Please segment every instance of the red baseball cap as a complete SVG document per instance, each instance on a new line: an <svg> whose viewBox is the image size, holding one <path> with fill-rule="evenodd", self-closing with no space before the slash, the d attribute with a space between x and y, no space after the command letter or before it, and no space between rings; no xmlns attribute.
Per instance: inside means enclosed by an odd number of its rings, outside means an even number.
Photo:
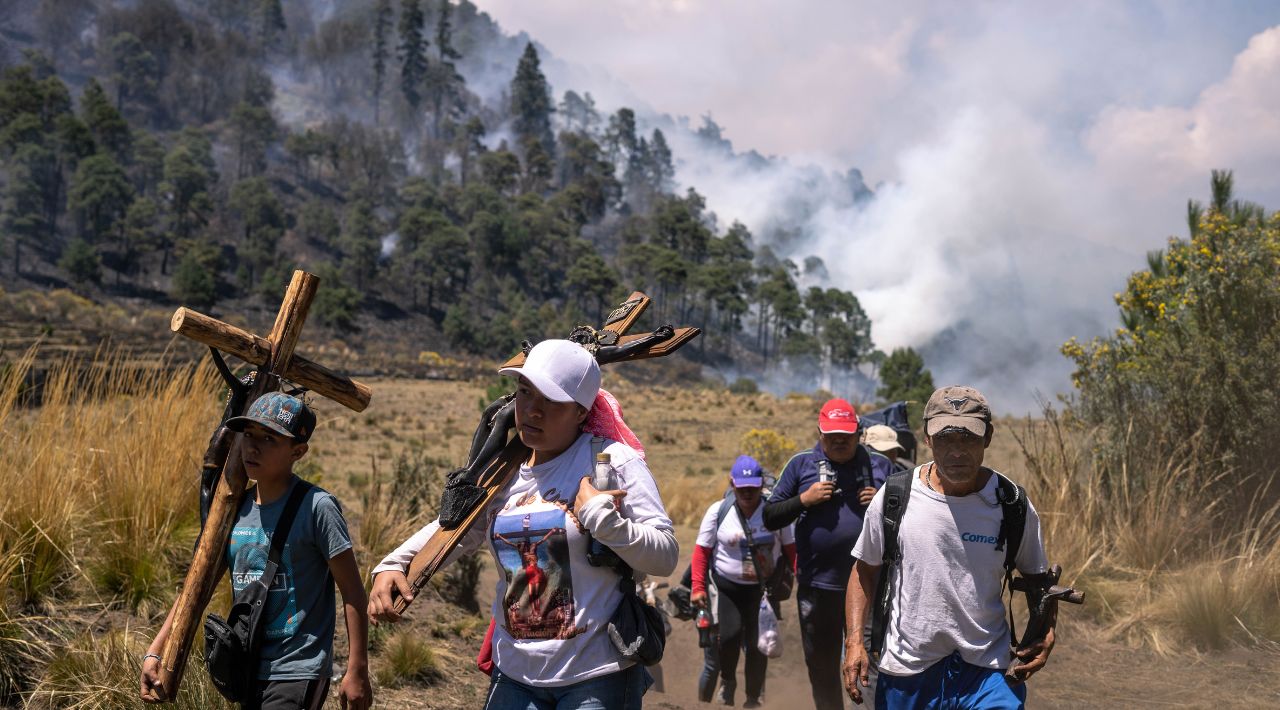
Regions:
<svg viewBox="0 0 1280 710"><path fill-rule="evenodd" d="M852 434L857 433L859 426L859 420L853 406L845 399L831 399L824 404L820 412L818 426L821 433L839 433Z"/></svg>

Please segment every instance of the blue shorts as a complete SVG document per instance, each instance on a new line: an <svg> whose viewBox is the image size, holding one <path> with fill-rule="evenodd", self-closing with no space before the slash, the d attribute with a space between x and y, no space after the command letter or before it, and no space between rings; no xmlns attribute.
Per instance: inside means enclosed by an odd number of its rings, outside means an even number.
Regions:
<svg viewBox="0 0 1280 710"><path fill-rule="evenodd" d="M1005 680L1003 670L979 667L964 662L957 652L934 664L921 673L909 676L896 676L881 672L879 676L875 701L876 710L1023 710L1026 696L1026 684L1009 685Z"/></svg>

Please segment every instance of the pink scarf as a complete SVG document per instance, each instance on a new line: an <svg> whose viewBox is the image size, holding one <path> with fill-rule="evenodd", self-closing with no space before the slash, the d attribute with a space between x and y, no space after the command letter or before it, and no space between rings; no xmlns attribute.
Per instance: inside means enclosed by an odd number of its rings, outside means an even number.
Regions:
<svg viewBox="0 0 1280 710"><path fill-rule="evenodd" d="M639 439L624 421L621 407L617 399L602 387L598 392L583 427L583 431L626 444L637 451L643 460L645 456L644 448Z"/></svg>

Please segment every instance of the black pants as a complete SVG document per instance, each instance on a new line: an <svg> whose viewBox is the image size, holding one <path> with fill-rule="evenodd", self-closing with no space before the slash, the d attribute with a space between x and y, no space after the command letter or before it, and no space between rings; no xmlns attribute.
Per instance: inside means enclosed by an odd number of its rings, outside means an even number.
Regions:
<svg viewBox="0 0 1280 710"><path fill-rule="evenodd" d="M311 680L260 680L252 696L240 705L243 710L317 710L324 704L329 686L329 678L319 677Z"/></svg>
<svg viewBox="0 0 1280 710"><path fill-rule="evenodd" d="M711 645L702 649L704 661L698 684L698 697L701 702L710 702L713 698L719 674L719 663L718 636L713 636Z"/></svg>
<svg viewBox="0 0 1280 710"><path fill-rule="evenodd" d="M758 651L758 616L763 590L759 584L740 585L714 573L719 596L717 609L719 626L719 666L725 698L732 700L736 686L736 671L741 650L745 647L746 653L744 674L746 695L748 699L758 699L763 690L768 658Z"/></svg>
<svg viewBox="0 0 1280 710"><path fill-rule="evenodd" d="M841 590L828 590L798 584L797 595L802 644L816 710L843 710L844 692L841 677L841 662L843 651L845 620L845 592Z"/></svg>

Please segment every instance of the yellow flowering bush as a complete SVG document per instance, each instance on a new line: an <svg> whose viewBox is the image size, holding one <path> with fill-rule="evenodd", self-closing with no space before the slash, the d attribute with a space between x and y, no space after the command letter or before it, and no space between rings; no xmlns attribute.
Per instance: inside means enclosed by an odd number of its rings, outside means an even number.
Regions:
<svg viewBox="0 0 1280 710"><path fill-rule="evenodd" d="M1077 415L1107 432L1100 454L1126 460L1136 451L1194 449L1198 455L1244 463L1260 463L1254 449L1280 410L1280 214L1230 199L1231 173L1214 173L1214 202L1204 210L1191 203L1190 239L1171 238L1166 249L1148 255L1148 269L1133 273L1116 299L1123 326L1111 335L1083 343L1073 339L1062 346L1062 353L1076 364L1073 381L1078 391Z"/></svg>

